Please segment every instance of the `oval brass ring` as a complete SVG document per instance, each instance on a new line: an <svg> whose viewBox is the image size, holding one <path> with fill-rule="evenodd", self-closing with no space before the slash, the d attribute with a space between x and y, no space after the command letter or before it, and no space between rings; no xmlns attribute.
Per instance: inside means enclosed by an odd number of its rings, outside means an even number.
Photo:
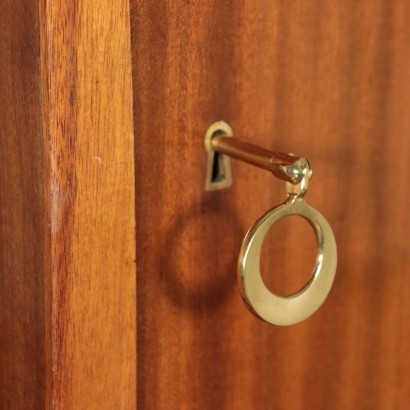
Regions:
<svg viewBox="0 0 410 410"><path fill-rule="evenodd" d="M331 228L325 217L314 208L308 205L302 197L291 197L285 203L270 210L257 221L247 234L242 245L238 266L238 280L241 294L249 309L257 316L263 320L274 325L287 326L298 323L308 318L322 305L330 290L334 280L337 262L337 251L336 242ZM260 271L260 260L262 245L266 235L274 223L282 218L291 215L300 215L309 222L315 231L318 245L318 253L314 270L311 278L304 288L295 294L285 297L274 294L268 290L262 279Z"/></svg>

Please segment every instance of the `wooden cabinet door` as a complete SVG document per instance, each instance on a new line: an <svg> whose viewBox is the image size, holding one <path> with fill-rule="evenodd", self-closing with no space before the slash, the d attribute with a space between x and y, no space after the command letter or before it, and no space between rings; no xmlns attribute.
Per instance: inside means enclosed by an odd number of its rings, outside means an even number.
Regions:
<svg viewBox="0 0 410 410"><path fill-rule="evenodd" d="M138 309L138 401L141 408L232 409L405 409L410 401L410 327L406 324L410 311L410 243L408 236L410 217L410 196L405 186L409 176L410 134L410 9L407 1L257 1L165 1L131 1L136 181ZM215 192L204 192L206 154L203 147L204 130L214 121L223 119L230 123L237 137L270 149L304 155L311 161L315 173L306 199L326 215L334 230L340 256L333 290L319 312L303 323L287 328L273 327L256 319L246 310L238 293L235 274L239 248L246 231L263 212L284 200L284 186L269 174L241 163L233 162L234 187ZM262 257L265 279L271 289L286 295L299 289L310 277L316 246L308 225L292 217L271 230Z"/></svg>
<svg viewBox="0 0 410 410"><path fill-rule="evenodd" d="M410 398L410 240L410 195L408 190L410 143L410 4L405 0L377 1L184 0L50 1L1 0L0 15L0 407L6 409L293 409L407 409ZM206 154L202 141L207 127L216 120L227 120L238 138L275 151L292 152L309 158L315 172L306 199L325 215L333 228L340 253L335 284L323 306L308 320L292 327L275 327L258 320L245 307L236 288L236 264L244 233L266 210L285 200L284 184L263 171L233 160L233 188L212 192L205 192ZM295 292L309 280L315 258L316 242L308 223L293 216L277 223L268 235L262 253L262 275L269 289L285 296Z"/></svg>

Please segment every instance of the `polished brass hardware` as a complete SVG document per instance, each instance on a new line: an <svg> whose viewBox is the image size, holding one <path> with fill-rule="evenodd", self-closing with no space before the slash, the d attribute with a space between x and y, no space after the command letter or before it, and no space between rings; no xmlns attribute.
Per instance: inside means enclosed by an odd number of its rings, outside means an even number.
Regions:
<svg viewBox="0 0 410 410"><path fill-rule="evenodd" d="M288 326L301 322L313 314L322 304L328 295L334 280L337 262L337 249L335 239L331 228L328 222L317 210L306 203L303 197L291 194L285 203L270 210L258 220L245 236L240 253L237 273L240 292L249 310L260 318L269 323L282 326ZM295 294L287 297L276 295L268 290L262 279L260 271L260 258L262 245L267 233L274 223L285 216L298 215L306 219L313 228L317 237L318 249L315 266L311 278L304 288Z"/></svg>
<svg viewBox="0 0 410 410"><path fill-rule="evenodd" d="M232 178L231 165L229 156L221 154L214 150L212 143L213 138L220 136L224 136L226 138L230 138L234 135L230 125L223 121L219 121L212 124L206 132L204 142L206 150L208 154L207 170L205 188L206 191L219 190L229 188L232 184Z"/></svg>
<svg viewBox="0 0 410 410"><path fill-rule="evenodd" d="M208 152L208 165L206 190L224 189L232 185L232 177L229 156L270 171L273 175L285 181L288 198L284 203L271 209L256 222L246 235L241 248L237 273L240 292L249 310L262 320L275 325L286 326L296 324L312 315L322 304L328 295L334 280L337 262L337 250L335 238L328 222L317 210L306 203L304 199L312 173L311 167L307 159L290 154L275 153L248 143L240 141L233 137L232 128L226 123L221 121L213 124L209 127L205 137L205 146ZM296 214L307 220L317 235L318 251L315 267L311 278L304 288L295 294L287 297L276 295L268 290L262 279L260 271L260 258L263 241L273 224L282 218Z"/></svg>
<svg viewBox="0 0 410 410"><path fill-rule="evenodd" d="M212 124L208 129L205 136L205 147L208 152L208 162L206 182L206 190L224 189L232 186L232 175L229 157L238 159L250 164L269 171L275 176L289 183L297 185L302 181L305 169L309 169L309 180L312 175L312 171L308 162L305 158L298 157L292 154L280 153L273 152L233 137L233 133L231 127L226 123L222 121Z"/></svg>
<svg viewBox="0 0 410 410"><path fill-rule="evenodd" d="M214 151L227 155L272 172L275 176L288 182L299 183L303 176L298 167L300 158L291 154L279 153L275 153L246 142L241 141L235 138L230 138L220 134L214 136L211 141L211 144Z"/></svg>

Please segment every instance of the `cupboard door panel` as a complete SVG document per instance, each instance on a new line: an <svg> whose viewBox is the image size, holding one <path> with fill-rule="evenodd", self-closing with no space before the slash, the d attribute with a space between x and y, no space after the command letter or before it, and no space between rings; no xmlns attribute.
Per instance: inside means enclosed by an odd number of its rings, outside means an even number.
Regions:
<svg viewBox="0 0 410 410"><path fill-rule="evenodd" d="M138 398L141 408L264 408L287 409L405 408L410 398L409 328L404 322L410 311L408 274L410 270L408 234L410 195L402 186L408 174L410 89L409 5L402 0L388 2L354 1L319 2L247 1L161 1L131 1L136 181L138 305ZM306 199L324 213L334 229L339 251L339 264L335 285L323 307L307 321L291 328L272 327L256 319L246 310L236 289L236 262L242 238L250 225L266 210L284 199L284 186L268 174L244 164L233 162L234 186L226 191L204 192L206 155L203 145L203 133L212 122L223 119L230 123L238 137L267 148L304 155L311 161L315 173ZM312 268L315 248L305 224L289 220L276 232L285 239L278 243L275 234L269 235L263 257L264 276L271 288L286 293L297 290L306 280Z"/></svg>

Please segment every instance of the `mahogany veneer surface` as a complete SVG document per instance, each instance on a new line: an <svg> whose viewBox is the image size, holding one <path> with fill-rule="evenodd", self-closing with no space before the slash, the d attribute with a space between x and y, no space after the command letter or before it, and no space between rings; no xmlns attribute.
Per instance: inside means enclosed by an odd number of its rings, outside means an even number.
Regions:
<svg viewBox="0 0 410 410"><path fill-rule="evenodd" d="M410 325L410 240L410 195L405 186L409 175L410 135L410 4L405 1L241 1L159 1L131 1L136 177L138 307L138 400L140 408L207 409L406 409L410 400ZM233 163L234 185L229 191L204 192L206 155L203 145L203 133L212 122L222 119L229 121L238 137L267 148L304 155L311 161L315 173L306 199L326 216L333 226L339 249L339 266L334 286L324 306L306 322L289 328L273 327L256 319L246 310L237 291L235 271L241 241L249 226L266 210L285 199L283 184L264 172L239 163ZM288 220L269 235L263 256L264 277L271 288L288 295L306 282L313 264L315 248L308 226Z"/></svg>

